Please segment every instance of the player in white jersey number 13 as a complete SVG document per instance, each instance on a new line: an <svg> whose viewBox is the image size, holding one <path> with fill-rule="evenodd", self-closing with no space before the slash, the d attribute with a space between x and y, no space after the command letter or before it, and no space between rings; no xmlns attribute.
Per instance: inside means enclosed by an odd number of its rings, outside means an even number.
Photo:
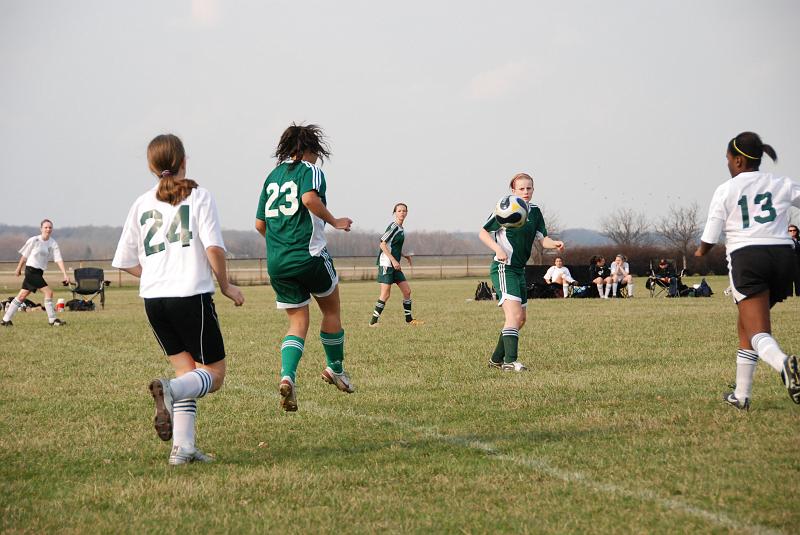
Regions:
<svg viewBox="0 0 800 535"><path fill-rule="evenodd" d="M212 274L216 277L221 292L239 307L244 301L241 291L228 281L225 259L225 249L215 203L209 191L186 177L186 158L183 144L175 135L159 135L151 141L147 150L149 169L159 178L158 183L135 201L128 214L112 265L140 278L139 294L144 300L146 315L159 344L175 370L176 379L154 379L148 386L155 402L155 429L160 439L174 441L168 464L179 465L194 462L207 462L214 459L195 448L195 427L197 399L222 387L226 371L224 344L212 297L215 289Z"/></svg>
<svg viewBox="0 0 800 535"><path fill-rule="evenodd" d="M286 311L290 326L281 344L281 377L279 386L280 404L285 411L297 411L297 403L295 391L296 372L303 353L310 320L309 304L313 295L322 313L320 337L326 356L327 366L322 372L322 379L344 392L351 393L355 390L343 368L344 352L344 333L341 322L338 277L328 250L324 230L326 223L339 230L349 231L352 223L351 218L335 218L327 208L327 187L324 173L315 163L329 156L330 152L321 129L317 125L300 126L292 124L282 134L275 153L278 163L263 183L256 214L255 228L266 239L267 267L278 308Z"/></svg>
<svg viewBox="0 0 800 535"><path fill-rule="evenodd" d="M749 409L754 374L758 360L763 360L778 372L792 400L800 405L800 373L797 356L785 354L771 335L770 308L791 294L791 287L797 267L791 238L786 233L790 207L800 207L800 184L790 179L758 171L763 155L767 154L774 162L778 158L772 146L763 143L756 133L744 132L729 141L726 154L727 164L731 178L716 189L709 208L708 219L695 256L703 256L712 248L724 230L732 295L738 307L738 331L739 343L735 391L722 394L724 401L741 410Z"/></svg>

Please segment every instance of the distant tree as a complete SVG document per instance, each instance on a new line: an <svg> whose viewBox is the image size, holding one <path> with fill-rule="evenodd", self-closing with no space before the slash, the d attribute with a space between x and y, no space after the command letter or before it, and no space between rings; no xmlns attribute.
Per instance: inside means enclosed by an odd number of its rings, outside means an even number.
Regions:
<svg viewBox="0 0 800 535"><path fill-rule="evenodd" d="M559 236L563 230L558 216L547 209L542 207L539 207L542 213L546 228L549 236L554 239L560 239ZM549 258L546 262L545 260L546 253L542 246L541 241L537 240L534 243L531 253L531 260L533 264L550 264Z"/></svg>
<svg viewBox="0 0 800 535"><path fill-rule="evenodd" d="M604 218L601 222L601 234L610 239L616 245L623 248L640 247L651 243L650 225L644 213L636 212L629 208L619 208Z"/></svg>
<svg viewBox="0 0 800 535"><path fill-rule="evenodd" d="M667 248L685 257L690 256L697 244L702 227L702 223L700 219L700 210L696 202L686 207L679 207L671 206L668 214L659 220L655 227L656 234L661 238Z"/></svg>

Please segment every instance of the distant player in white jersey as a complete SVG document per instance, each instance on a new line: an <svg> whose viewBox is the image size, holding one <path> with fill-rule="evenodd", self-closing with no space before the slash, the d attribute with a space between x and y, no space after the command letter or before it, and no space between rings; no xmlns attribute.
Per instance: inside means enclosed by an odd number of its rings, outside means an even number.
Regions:
<svg viewBox="0 0 800 535"><path fill-rule="evenodd" d="M149 168L159 179L157 185L139 197L129 211L112 265L140 278L140 295L144 300L146 314L158 342L176 372L176 379L155 379L148 385L155 402L155 429L162 440L174 440L168 464L179 465L197 461L208 462L214 459L195 448L196 399L222 387L226 371L224 344L212 298L215 276L223 294L239 306L245 302L241 291L227 280L225 249L215 203L211 193L186 177L186 157L182 142L175 135L157 135L147 148Z"/></svg>
<svg viewBox="0 0 800 535"><path fill-rule="evenodd" d="M609 267L612 279L612 288L611 297L613 298L617 296L618 289L620 285L628 288L628 297L633 297L633 278L630 272L630 268L625 256L621 254L617 254L614 260Z"/></svg>
<svg viewBox="0 0 800 535"><path fill-rule="evenodd" d="M43 277L50 257L52 257L61 270L63 277L62 282L66 285L69 281L59 247L55 240L51 238L53 223L48 219L44 219L40 225L41 234L28 239L25 244L19 251L21 257L15 272L17 276L21 276L24 265L24 277L21 290L8 306L0 323L0 326L13 326L12 319L30 293L41 289L44 296L44 304L49 324L53 326L65 325L65 322L57 318L53 301L53 292Z"/></svg>
<svg viewBox="0 0 800 535"><path fill-rule="evenodd" d="M563 293L563 298L567 298L569 295L569 285L576 283L569 270L564 264L562 256L556 256L554 260L554 265L549 267L543 278L547 284L553 286L556 290L560 287Z"/></svg>
<svg viewBox="0 0 800 535"><path fill-rule="evenodd" d="M749 409L752 389L752 382L759 357L779 372L792 400L800 405L800 373L797 356L785 354L771 335L770 308L790 295L796 268L792 241L786 232L790 207L800 207L800 184L788 178L758 171L765 152L773 161L777 161L776 151L769 145L763 144L759 136L751 132L743 132L728 142L726 158L731 178L716 189L710 205L708 219L695 256L704 256L719 239L721 232L725 233L731 292L739 311L738 324L739 344L735 391L723 394L724 401L739 409Z"/></svg>

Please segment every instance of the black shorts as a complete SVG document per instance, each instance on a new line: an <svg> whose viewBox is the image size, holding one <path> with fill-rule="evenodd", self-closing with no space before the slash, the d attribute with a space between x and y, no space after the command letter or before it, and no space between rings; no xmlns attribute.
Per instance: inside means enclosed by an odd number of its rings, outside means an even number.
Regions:
<svg viewBox="0 0 800 535"><path fill-rule="evenodd" d="M199 294L194 296L184 297L148 298L144 300L146 314L157 340L168 357L185 351L190 353L197 363L210 364L225 359L224 343L211 294Z"/></svg>
<svg viewBox="0 0 800 535"><path fill-rule="evenodd" d="M43 270L37 268L26 266L24 279L22 284L22 288L34 293L39 289L49 286L43 277Z"/></svg>
<svg viewBox="0 0 800 535"><path fill-rule="evenodd" d="M748 297L769 290L770 307L790 296L797 268L794 252L792 246L774 245L763 246L750 246L734 251L730 256L731 269L730 276L733 297L737 303Z"/></svg>

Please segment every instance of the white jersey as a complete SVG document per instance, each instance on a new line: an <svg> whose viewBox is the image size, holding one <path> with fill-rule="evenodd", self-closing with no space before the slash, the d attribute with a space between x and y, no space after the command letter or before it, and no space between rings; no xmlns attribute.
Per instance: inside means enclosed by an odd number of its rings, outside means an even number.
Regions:
<svg viewBox="0 0 800 535"><path fill-rule="evenodd" d="M156 200L157 186L137 198L129 212L111 265L118 268L130 268L141 264L140 296L144 298L171 297L184 297L214 292L213 274L206 255L206 249L211 246L224 247L216 205L209 191L200 187L193 189L190 195L176 206Z"/></svg>
<svg viewBox="0 0 800 535"><path fill-rule="evenodd" d="M18 251L22 256L26 258L26 266L46 270L49 259L52 256L55 262L61 262L62 258L59 247L55 240L51 238L44 240L39 236L35 236L28 239L23 247Z"/></svg>
<svg viewBox="0 0 800 535"><path fill-rule="evenodd" d="M612 262L609 266L610 271L612 276L616 275L617 279L621 279L630 274L630 270L628 262L623 262L621 266L616 263L617 262Z"/></svg>
<svg viewBox="0 0 800 535"><path fill-rule="evenodd" d="M573 279L569 270L566 266L559 268L553 265L547 271L543 278L551 283L559 276L562 275L567 282L572 282L576 279Z"/></svg>
<svg viewBox="0 0 800 535"><path fill-rule="evenodd" d="M792 241L786 230L789 222L789 206L800 207L800 184L785 177L776 177L771 174L755 171L742 173L720 185L715 192L709 208L708 219L701 240L706 243L713 244L718 242L721 231L725 232L727 253L752 245L792 245Z"/></svg>

